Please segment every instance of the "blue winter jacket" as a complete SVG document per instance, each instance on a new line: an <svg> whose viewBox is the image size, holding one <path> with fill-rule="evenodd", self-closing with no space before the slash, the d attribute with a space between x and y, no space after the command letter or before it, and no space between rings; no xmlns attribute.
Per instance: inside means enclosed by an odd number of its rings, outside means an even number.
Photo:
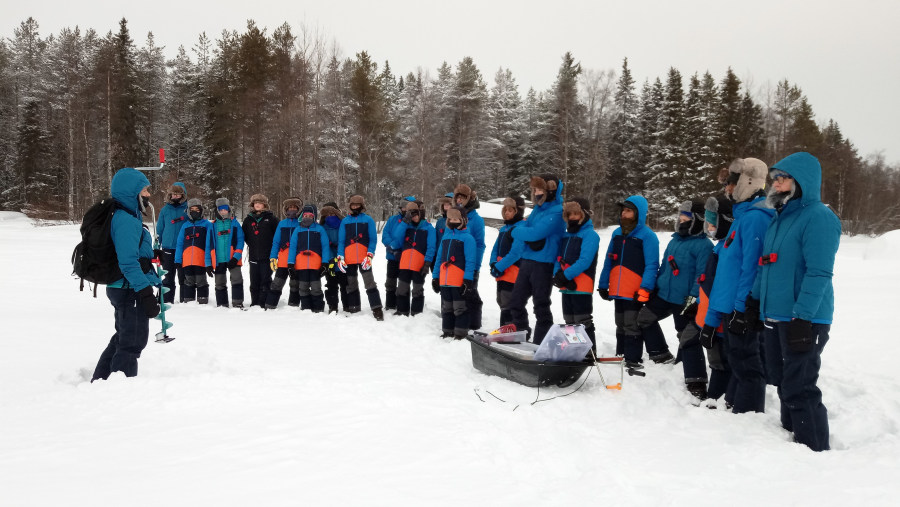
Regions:
<svg viewBox="0 0 900 507"><path fill-rule="evenodd" d="M597 288L608 289L611 297L619 299L631 300L640 288L650 292L656 287L656 281L659 265L659 240L657 235L646 223L648 204L646 199L639 195L627 197L626 201L631 203L637 208L637 225L628 235L623 237L621 226L614 231L609 243Z"/></svg>
<svg viewBox="0 0 900 507"><path fill-rule="evenodd" d="M682 304L688 296L699 297L698 277L704 272L708 259L713 249L713 243L705 234L689 236L684 236L674 233L662 257L656 283L658 291L657 296L667 302L675 304Z"/></svg>
<svg viewBox="0 0 900 507"><path fill-rule="evenodd" d="M598 259L599 243L600 239L593 227L593 222L589 218L579 229L576 233L565 231L560 242L559 253L554 269L554 275L562 268L566 280L575 280L577 285L575 291L562 290L563 293L578 293L589 294L593 293L594 280Z"/></svg>
<svg viewBox="0 0 900 507"><path fill-rule="evenodd" d="M294 229L291 237L288 255L288 264L294 264L296 269L301 269L297 264L297 253L307 251L319 256L318 263L313 256L308 256L314 261L308 263L316 268L317 264L322 263L326 263L334 257L330 247L328 233L324 227L317 223L313 223L308 228L300 225ZM302 269L311 269L305 266Z"/></svg>
<svg viewBox="0 0 900 507"><path fill-rule="evenodd" d="M820 200L821 168L817 159L808 153L800 152L788 156L772 166L792 176L802 192L801 198L788 201L775 216L766 231L762 252L762 260L752 294L760 301L760 317L780 321L789 321L794 318L825 324L832 323L834 304L834 293L832 281L834 263L840 240L841 226L838 217Z"/></svg>
<svg viewBox="0 0 900 507"><path fill-rule="evenodd" d="M723 317L735 311L744 312L746 298L752 289L756 276L766 230L775 211L765 206L765 195L752 200L736 204L733 208L734 220L728 235L724 240L717 268L705 324L715 327L720 325Z"/></svg>
<svg viewBox="0 0 900 507"><path fill-rule="evenodd" d="M440 216L436 221L434 225L436 233L436 244L439 245L441 241L442 236L446 230L446 216Z"/></svg>
<svg viewBox="0 0 900 507"><path fill-rule="evenodd" d="M209 263L214 266L220 263L227 263L233 258L239 261L242 259L242 254L244 243L244 234L240 223L234 218L222 220L219 216L212 224L211 229L214 236L214 245L216 258L214 262ZM210 256L209 251L206 256Z"/></svg>
<svg viewBox="0 0 900 507"><path fill-rule="evenodd" d="M159 214L156 225L156 229L157 235L160 241L161 248L166 249L175 249L177 240L184 222L188 219L188 208L186 202L183 202L176 206L170 203L166 204L162 209Z"/></svg>
<svg viewBox="0 0 900 507"><path fill-rule="evenodd" d="M123 168L116 172L111 182L111 195L121 208L115 210L110 227L110 234L115 247L119 267L124 278L107 285L111 288L125 288L127 283L136 293L149 286L158 286L161 282L154 269L146 273L141 267L140 259L145 259L145 265L154 257L151 234L143 225L139 208L140 192L151 184L144 174L134 168Z"/></svg>
<svg viewBox="0 0 900 507"><path fill-rule="evenodd" d="M418 224L402 222L393 228L390 247L398 251L415 250L421 255L421 259L416 254L416 264L420 261L433 264L437 248L436 235L434 227L425 219L421 219ZM407 263L401 263L400 269L412 269L409 258L411 254L407 254ZM402 254L396 259L399 261L404 258Z"/></svg>
<svg viewBox="0 0 900 507"><path fill-rule="evenodd" d="M534 208L524 223L513 230L513 237L526 243L521 258L532 260L537 262L552 263L556 261L560 238L565 230L565 224L562 217L562 198L564 186L560 181L554 201L544 203ZM534 247L540 247L536 251Z"/></svg>
<svg viewBox="0 0 900 507"><path fill-rule="evenodd" d="M510 267L518 263L526 247L524 242L520 240L515 240L512 236L513 229L524 224L525 220L520 220L512 224L504 224L500 229L489 258L489 264L495 262L496 269L503 273Z"/></svg>
<svg viewBox="0 0 900 507"><path fill-rule="evenodd" d="M476 247L474 238L469 233L467 229L457 230L448 228L444 233L441 243L438 247L435 259L435 268L432 274L433 278L441 280L441 286L459 287L463 280L474 280ZM462 278L458 279L457 273L462 272Z"/></svg>
<svg viewBox="0 0 900 507"><path fill-rule="evenodd" d="M381 242L385 247L389 247L393 238L393 230L403 224L403 215L399 213L390 217L386 220L384 228L382 230L382 237ZM386 248L386 259L394 261L399 259L391 252L391 248Z"/></svg>
<svg viewBox="0 0 900 507"><path fill-rule="evenodd" d="M278 260L277 265L280 268L286 268L289 263L288 258L291 237L294 231L299 225L299 218L285 218L280 221L275 231L269 258Z"/></svg>
<svg viewBox="0 0 900 507"><path fill-rule="evenodd" d="M367 213L361 212L356 216L348 215L342 220L339 232L337 256L342 256L347 264L359 264L367 254L375 254L378 242L377 234L374 220Z"/></svg>

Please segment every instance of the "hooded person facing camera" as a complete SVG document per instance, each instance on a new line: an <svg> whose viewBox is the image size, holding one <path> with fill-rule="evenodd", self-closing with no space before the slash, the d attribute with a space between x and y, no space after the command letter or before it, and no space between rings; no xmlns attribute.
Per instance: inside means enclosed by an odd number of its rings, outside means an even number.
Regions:
<svg viewBox="0 0 900 507"><path fill-rule="evenodd" d="M363 196L358 194L350 197L348 204L349 214L341 222L338 238L338 248L335 260L337 266L347 277L347 296L349 313L358 313L361 309L361 298L358 277L362 275L368 299L373 315L377 321L383 321L383 311L380 293L372 271L372 263L378 243L377 234L374 220L365 213L365 200Z"/></svg>
<svg viewBox="0 0 900 507"><path fill-rule="evenodd" d="M176 181L168 190L165 204L160 211L157 221L156 230L162 252L160 259L163 269L167 271L163 280L163 285L170 289L163 297L166 303L173 303L175 295L175 280L176 274L181 294L178 301L183 301L184 274L183 269L175 269L175 254L179 234L184 223L187 219L187 194L184 184Z"/></svg>
<svg viewBox="0 0 900 507"><path fill-rule="evenodd" d="M841 233L840 219L820 200L821 168L817 159L808 153L798 151L773 165L769 173L774 181L766 202L777 211L765 234L759 270L752 293L759 306L758 317L748 307L747 320L765 320L765 355L769 383L778 386L782 427L794 433L794 440L817 452L830 449L827 414L817 382L822 352L828 340L834 309L833 269Z"/></svg>
<svg viewBox="0 0 900 507"><path fill-rule="evenodd" d="M531 196L534 207L527 220L512 230L512 238L524 243L518 274L509 303L511 321L519 331L526 330L536 344L540 344L553 323L551 300L553 273L561 237L566 228L562 215L562 201L563 185L557 176L550 174L532 177L530 182ZM526 305L532 297L536 322L534 333L531 333Z"/></svg>
<svg viewBox="0 0 900 507"><path fill-rule="evenodd" d="M645 306L638 311L637 324L645 332L662 332L657 323L672 315L675 330L679 337L678 355L684 371L686 387L694 396L701 400L706 399L707 379L706 363L697 332L683 332L697 312L699 292L698 278L704 271L714 246L705 233L705 201L686 201L679 206L675 229L663 255L657 275L656 284L657 288Z"/></svg>
<svg viewBox="0 0 900 507"><path fill-rule="evenodd" d="M175 262L177 268L183 268L185 275L184 302L191 302L195 300L200 304L207 304L209 299L209 285L206 277L213 277L214 271L211 260L211 256L215 247L211 223L203 217L204 210L202 203L199 199L193 198L188 201L188 221L183 225L177 242Z"/></svg>
<svg viewBox="0 0 900 507"><path fill-rule="evenodd" d="M512 236L513 229L523 223L525 206L525 200L520 196L512 196L506 198L502 203L502 216L504 220L504 224L500 229L489 258L490 273L496 279L497 287L497 294L496 299L500 310L500 326L511 322L509 304L516 279L518 275L521 255L525 247L524 242L514 240Z"/></svg>
<svg viewBox="0 0 900 507"><path fill-rule="evenodd" d="M250 266L250 294L251 302L250 306L265 306L272 279L272 270L269 262L274 236L278 226L278 220L269 209L267 196L261 194L253 194L250 199L251 210L245 218L242 224L242 228L247 248L247 253L246 257Z"/></svg>
<svg viewBox="0 0 900 507"><path fill-rule="evenodd" d="M447 229L437 250L432 282L432 289L441 296L442 337L452 337L456 339L462 339L466 337L470 328L468 302L466 296L467 291L475 287L474 277L476 261L476 250L475 241L467 229L467 212L462 206L453 206L447 212Z"/></svg>
<svg viewBox="0 0 900 507"><path fill-rule="evenodd" d="M295 197L284 200L282 204L282 210L285 218L280 221L274 235L270 253L270 267L274 274L274 278L270 287L267 299L265 303L266 310L276 309L286 283L290 278L288 305L295 307L300 306L299 280L295 272L289 269L289 253L292 234L299 225L300 210L303 206L303 200Z"/></svg>
<svg viewBox="0 0 900 507"><path fill-rule="evenodd" d="M211 259L214 269L214 278L216 303L218 307L228 307L228 296L226 275L230 277L232 288L231 306L238 308L243 308L243 280L241 271L244 240L243 230L238 222L234 217L227 198L220 198L215 201L217 212L212 227L212 232L214 236L214 250L211 254L215 256Z"/></svg>
<svg viewBox="0 0 900 507"><path fill-rule="evenodd" d="M592 341L592 349L596 354L596 340L593 319L593 289L598 259L599 236L594 229L591 218L592 214L589 201L582 197L572 197L563 204L563 218L566 224L566 230L560 242L553 283L562 293L563 316L566 324L581 324Z"/></svg>
<svg viewBox="0 0 900 507"><path fill-rule="evenodd" d="M99 359L91 380L107 379L112 372L121 371L128 377L136 376L138 371L137 360L148 342L149 332L149 319L158 315L160 308L158 297L154 294L153 287L159 287L161 283L150 261L154 258L151 234L144 228L141 216L149 205L149 180L140 172L132 168L122 168L112 178L110 189L117 208L113 215L110 227L110 234L114 244L119 268L124 278L107 285L106 294L115 310L115 332Z"/></svg>
<svg viewBox="0 0 900 507"><path fill-rule="evenodd" d="M753 158L734 160L729 168L732 176L737 175L737 181L730 196L734 204L732 208L734 219L719 255L715 279L700 336L701 343L712 342L718 327L724 322L727 360L732 370L734 389L733 413L764 412L766 380L760 353L759 330L752 320L749 324L745 315L749 295L756 277L765 233L774 213L772 209L765 206L765 186L768 169L763 161ZM755 311L751 300L750 311Z"/></svg>
<svg viewBox="0 0 900 507"><path fill-rule="evenodd" d="M616 329L616 353L624 355L626 365L631 368L641 368L644 342L651 360L657 363L673 360L658 324L644 329L638 327L637 316L655 288L659 264L659 243L657 235L646 224L648 205L647 200L639 195L632 195L620 204L620 227L614 231L609 243L598 285L598 292L603 300L613 300Z"/></svg>

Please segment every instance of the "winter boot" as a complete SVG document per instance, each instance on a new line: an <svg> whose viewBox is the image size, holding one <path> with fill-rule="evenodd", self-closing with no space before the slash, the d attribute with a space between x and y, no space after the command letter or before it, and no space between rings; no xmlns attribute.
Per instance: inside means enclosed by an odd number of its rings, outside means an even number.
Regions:
<svg viewBox="0 0 900 507"><path fill-rule="evenodd" d="M424 308L424 296L419 297L413 297L411 302L410 315L416 315L423 312Z"/></svg>
<svg viewBox="0 0 900 507"><path fill-rule="evenodd" d="M454 335L453 331L451 330L442 330L442 333L441 338L452 338Z"/></svg>
<svg viewBox="0 0 900 507"><path fill-rule="evenodd" d="M668 364L673 363L675 359L673 355L668 351L663 352L649 357L653 362L657 364Z"/></svg>
<svg viewBox="0 0 900 507"><path fill-rule="evenodd" d="M227 290L215 290L215 294L216 304L217 307L228 307L228 295Z"/></svg>
<svg viewBox="0 0 900 507"><path fill-rule="evenodd" d="M707 396L707 387L705 382L687 382L686 385L687 390L700 401L706 400Z"/></svg>
<svg viewBox="0 0 900 507"><path fill-rule="evenodd" d="M198 304L204 305L208 304L209 300L209 298L207 297L199 297L197 298Z"/></svg>
<svg viewBox="0 0 900 507"><path fill-rule="evenodd" d="M383 312L381 308L376 308L372 310L372 311L374 318L378 321L383 321L384 317Z"/></svg>
<svg viewBox="0 0 900 507"><path fill-rule="evenodd" d="M397 301L396 292L391 290L386 290L385 295L385 310L393 310L397 309Z"/></svg>
<svg viewBox="0 0 900 507"><path fill-rule="evenodd" d="M338 308L335 306L329 306L328 311L328 313L329 315L333 314L337 315L338 313Z"/></svg>
<svg viewBox="0 0 900 507"><path fill-rule="evenodd" d="M288 305L292 307L299 307L300 305L300 296L299 292L297 292L291 291L290 293L289 291Z"/></svg>

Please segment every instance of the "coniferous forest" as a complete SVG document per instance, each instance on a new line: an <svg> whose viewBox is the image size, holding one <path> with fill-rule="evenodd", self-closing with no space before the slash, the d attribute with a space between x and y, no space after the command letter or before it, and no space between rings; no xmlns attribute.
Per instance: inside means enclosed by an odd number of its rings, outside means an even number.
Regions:
<svg viewBox="0 0 900 507"><path fill-rule="evenodd" d="M189 195L210 203L217 197L228 197L241 217L250 194L264 192L277 210L281 201L294 195L315 203L342 201L355 192L366 196L369 213L378 218L391 214L399 196L413 194L429 204L460 182L470 184L482 200L526 191L531 174L554 172L566 183L569 195L582 194L591 200L596 224L615 223L614 203L631 194L642 193L651 204L651 224L659 228L672 218L679 202L720 192L717 174L736 157L757 157L770 164L797 150L817 155L823 166L823 199L842 218L846 232L874 234L900 227L900 168L888 166L881 155L862 156L833 119L818 118L799 85L786 80L752 91L730 69L720 76L660 69L660 77L640 83L633 78L627 57L607 70L584 69L573 54L561 54L554 84L547 90L521 90L510 70L481 70L471 58L441 64L435 73L391 68L388 55L341 56L323 38L284 24L271 31L250 21L243 32L224 31L215 39L203 33L167 60L151 34L136 43L124 18L116 30L103 35L91 29L66 28L55 34L41 35L37 21L31 18L19 24L12 37L0 39L0 209L21 210L37 217L78 220L92 203L106 195L112 174L120 167L158 165L157 148L166 148L166 169L150 175L157 204L172 181L185 181Z"/></svg>

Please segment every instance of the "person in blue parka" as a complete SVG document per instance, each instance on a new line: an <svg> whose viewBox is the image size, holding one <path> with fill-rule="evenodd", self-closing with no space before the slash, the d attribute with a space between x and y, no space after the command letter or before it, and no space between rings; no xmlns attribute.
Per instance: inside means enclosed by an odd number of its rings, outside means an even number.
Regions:
<svg viewBox="0 0 900 507"><path fill-rule="evenodd" d="M553 323L553 316L551 306L552 279L560 239L565 229L562 213L562 204L563 184L553 173L532 177L530 181L531 199L534 207L528 219L514 229L512 233L513 239L524 242L525 246L523 250L518 274L509 303L511 323L520 331L526 330L534 343L540 344ZM532 334L526 307L529 298L533 298L533 302L536 324Z"/></svg>
<svg viewBox="0 0 900 507"><path fill-rule="evenodd" d="M566 324L582 324L591 341L593 353L597 351L594 325L592 316L593 310L593 295L594 279L598 262L599 236L593 226L589 201L582 197L572 197L563 204L563 214L567 228L560 241L553 282L562 293L562 302L563 316Z"/></svg>
<svg viewBox="0 0 900 507"><path fill-rule="evenodd" d="M291 237L294 231L299 225L299 217L303 202L300 198L294 197L283 200L282 211L285 218L280 221L275 231L269 255L270 268L274 274L273 280L270 286L265 306L267 310L276 309L283 292L284 284L289 283L288 306L296 307L300 306L299 283L299 278L297 273L289 268L289 253L291 245Z"/></svg>
<svg viewBox="0 0 900 507"><path fill-rule="evenodd" d="M157 316L160 310L158 298L152 288L161 286L161 281L151 263L154 256L151 233L143 226L141 215L149 209L149 180L140 172L132 168L123 168L116 172L111 182L110 191L117 207L111 220L110 232L123 278L107 285L106 294L115 310L115 332L100 357L92 376L92 381L99 379L106 380L112 372L121 371L129 378L138 374L138 358L148 342L149 332L149 319Z"/></svg>
<svg viewBox="0 0 900 507"><path fill-rule="evenodd" d="M365 211L365 198L361 195L357 194L350 197L348 204L349 213L341 222L338 238L338 248L336 256L337 267L347 275L347 293L349 313L358 313L361 309L361 298L358 277L362 276L369 304L374 317L378 321L383 321L383 311L380 293L372 271L372 261L378 244L375 222Z"/></svg>
<svg viewBox="0 0 900 507"><path fill-rule="evenodd" d="M175 262L178 268L183 268L185 273L184 302L191 302L195 300L200 304L208 304L209 296L209 285L206 277L214 277L214 268L211 261L211 256L215 248L211 223L203 217L204 211L201 199L193 198L188 201L188 219L182 227L177 241Z"/></svg>
<svg viewBox="0 0 900 507"><path fill-rule="evenodd" d="M325 303L321 280L327 269L327 263L332 257L328 234L323 226L317 223L317 208L311 204L306 204L301 211L298 227L294 229L291 237L288 258L288 269L298 281L298 290L301 310L310 310L315 313L320 313L324 311Z"/></svg>
<svg viewBox="0 0 900 507"><path fill-rule="evenodd" d="M476 248L475 257L474 284L465 294L468 309L470 330L479 330L482 325L482 313L483 303L478 289L480 272L486 247L485 236L485 224L483 219L477 211L480 205L477 195L468 185L458 184L454 191L454 200L456 205L464 208L466 212L467 223L466 228L475 241Z"/></svg>
<svg viewBox="0 0 900 507"><path fill-rule="evenodd" d="M387 219L381 232L382 236L381 242L385 247L385 256L387 260L386 267L384 310L397 310L396 294L399 271L399 254L390 246L393 238L393 229L403 224L405 213L406 205L411 202L416 202L415 196L406 196L401 201L398 207L398 212Z"/></svg>
<svg viewBox="0 0 900 507"><path fill-rule="evenodd" d="M816 451L830 449L827 414L817 382L823 348L828 340L834 309L833 269L841 235L841 226L838 218L820 199L821 167L817 159L808 153L797 152L772 165L770 175L774 183L766 202L777 211L765 234L759 270L752 293L754 300L758 300L759 316L748 310L747 320L765 319L765 356L769 382L777 386L781 405L781 422L784 428L794 433L794 439Z"/></svg>
<svg viewBox="0 0 900 507"><path fill-rule="evenodd" d="M337 252L339 233L341 222L344 216L336 202L331 201L324 204L319 213L319 223L327 233L329 244L329 251L333 257L327 260L327 268L325 274L325 286L324 295L329 314L338 313L338 304L342 303L344 311L348 311L347 288L347 279L346 274L337 269L334 258Z"/></svg>
<svg viewBox="0 0 900 507"><path fill-rule="evenodd" d="M160 211L156 225L156 230L162 252L160 260L163 268L166 272L162 284L170 290L163 296L165 303L173 303L175 295L175 280L177 275L179 290L179 302L183 302L184 273L183 268L175 268L175 252L179 234L184 223L188 218L186 189L183 183L176 182L168 188L165 204Z"/></svg>
<svg viewBox="0 0 900 507"><path fill-rule="evenodd" d="M603 300L614 300L614 312L616 327L616 353L623 355L627 366L631 368L641 368L644 342L651 360L657 363L669 362L673 359L657 322L641 330L637 323L637 315L642 306L649 301L650 295L655 288L659 264L659 241L655 232L646 224L648 205L647 200L639 195L632 195L619 204L620 210L620 226L613 233L606 252L597 290Z"/></svg>
<svg viewBox="0 0 900 507"><path fill-rule="evenodd" d="M682 364L686 386L689 392L701 400L706 398L707 375L705 358L696 332L682 333L690 321L696 315L700 288L697 282L698 278L704 271L713 247L704 230L705 203L701 201L685 201L679 208L676 230L668 244L662 258L656 280L657 288L646 305L638 312L637 323L643 329L649 328L654 323L671 316L679 339L677 358Z"/></svg>
<svg viewBox="0 0 900 507"><path fill-rule="evenodd" d="M217 307L228 307L227 275L230 279L232 287L231 306L237 308L243 308L244 293L243 288L243 277L241 272L243 248L245 241L243 230L240 223L234 218L228 198L217 198L216 203L216 214L212 223L211 228L214 238L214 252L206 252L214 269L215 296ZM215 259L210 258L214 253Z"/></svg>
<svg viewBox="0 0 900 507"><path fill-rule="evenodd" d="M433 264L436 250L435 229L426 219L424 203L417 201L407 203L402 223L394 227L390 247L396 251L399 264L397 295L397 310L394 315L403 316L414 316L424 311L424 281Z"/></svg>
<svg viewBox="0 0 900 507"><path fill-rule="evenodd" d="M500 310L500 326L512 321L509 306L515 282L518 276L520 260L525 247L523 240L513 240L512 233L513 229L524 223L525 200L520 196L513 196L505 199L502 203L501 211L504 224L500 229L489 258L490 273L496 279L497 289L496 300Z"/></svg>
<svg viewBox="0 0 900 507"><path fill-rule="evenodd" d="M708 309L700 335L701 342L711 340L720 324L725 324L726 351L735 384L733 413L764 412L766 382L760 349L759 332L756 326L748 326L745 315L746 301L755 280L765 232L775 211L765 206L765 194L764 190L768 168L762 160L752 158L734 160L729 168L730 173L739 175L738 180L731 194L734 220L720 253Z"/></svg>
<svg viewBox="0 0 900 507"><path fill-rule="evenodd" d="M465 339L470 328L466 294L474 285L474 277L476 261L476 247L474 239L467 229L467 212L462 206L453 206L447 212L447 229L436 252L435 268L432 274L432 290L441 295L442 337L448 338Z"/></svg>
<svg viewBox="0 0 900 507"><path fill-rule="evenodd" d="M446 214L448 209L453 206L453 192L449 192L438 199L438 204L441 215L436 221L434 225L436 234L436 245L440 244L442 235L443 235L446 229ZM433 265L431 269L435 269Z"/></svg>

